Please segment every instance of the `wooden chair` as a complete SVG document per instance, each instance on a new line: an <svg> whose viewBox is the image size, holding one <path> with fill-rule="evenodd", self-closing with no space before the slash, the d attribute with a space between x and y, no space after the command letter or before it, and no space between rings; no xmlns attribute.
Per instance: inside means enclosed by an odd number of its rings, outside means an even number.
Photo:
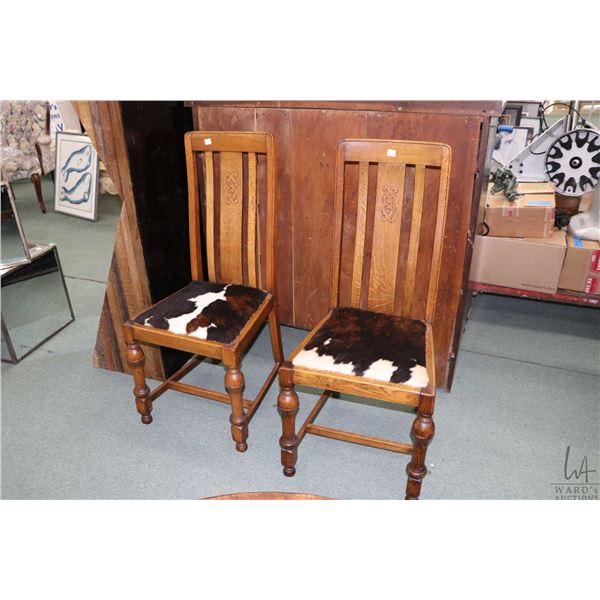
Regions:
<svg viewBox="0 0 600 600"><path fill-rule="evenodd" d="M269 133L189 132L184 136L188 179L191 283L124 324L124 333L127 344L127 360L134 377L136 406L144 424L152 423L152 402L168 388L231 404L231 433L239 452L247 450L248 425L273 381L283 358L276 300L274 295L275 199L275 163L273 138ZM245 383L240 367L242 356L268 318L275 365L253 402L243 398ZM190 352L195 354L182 368L152 391L146 385L144 373L144 355L138 341ZM200 388L178 381L202 361L204 357L220 360L226 368L225 381L226 393ZM200 229L201 213L198 170L202 173L205 201L206 258L208 278L203 273Z"/></svg>
<svg viewBox="0 0 600 600"><path fill-rule="evenodd" d="M434 347L432 325L435 311L448 197L451 151L445 144L398 141L349 139L340 141L337 150L330 311L314 328L281 366L279 374L281 390L277 401L282 420L281 457L284 475L294 476L298 447L306 433L412 455L407 470L406 499L418 499L426 471L425 458L427 447L434 435L433 414L435 395ZM316 425L314 421L330 396L338 397L341 392L408 406L418 414L411 429L412 445ZM297 432L295 421L300 401L293 387L297 384L325 390ZM352 234L352 217L356 225Z"/></svg>

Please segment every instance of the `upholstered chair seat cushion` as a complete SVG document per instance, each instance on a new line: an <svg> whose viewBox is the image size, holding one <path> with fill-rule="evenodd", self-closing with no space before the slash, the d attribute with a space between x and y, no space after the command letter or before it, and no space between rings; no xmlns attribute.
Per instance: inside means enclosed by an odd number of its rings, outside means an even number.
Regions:
<svg viewBox="0 0 600 600"><path fill-rule="evenodd" d="M293 365L320 371L339 373L406 385L418 388L427 387L428 379L425 357L426 324L422 321L353 308L336 308L305 346L293 359Z"/></svg>
<svg viewBox="0 0 600 600"><path fill-rule="evenodd" d="M165 330L177 334L229 344L235 340L251 316L260 306L268 294L261 290L240 285L215 283L193 280L190 284L159 302L135 318L136 323Z"/></svg>

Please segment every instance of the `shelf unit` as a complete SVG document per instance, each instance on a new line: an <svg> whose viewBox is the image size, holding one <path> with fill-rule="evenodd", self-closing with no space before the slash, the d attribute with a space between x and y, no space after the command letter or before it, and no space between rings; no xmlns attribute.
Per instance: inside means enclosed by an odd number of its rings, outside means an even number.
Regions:
<svg viewBox="0 0 600 600"><path fill-rule="evenodd" d="M518 297L583 306L600 307L600 296L596 296L563 289L559 289L556 294L551 294L533 291L514 288L493 285L470 281L469 288L473 293L492 293L501 295Z"/></svg>

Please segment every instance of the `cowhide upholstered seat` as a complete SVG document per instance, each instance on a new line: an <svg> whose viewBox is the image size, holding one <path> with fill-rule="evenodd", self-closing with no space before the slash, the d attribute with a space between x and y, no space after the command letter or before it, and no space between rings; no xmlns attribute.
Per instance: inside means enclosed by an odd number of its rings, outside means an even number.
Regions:
<svg viewBox="0 0 600 600"><path fill-rule="evenodd" d="M426 387L428 382L425 347L426 331L426 324L422 321L353 308L336 308L308 342L295 356L292 360L293 365L317 370L357 376L420 388Z"/></svg>
<svg viewBox="0 0 600 600"><path fill-rule="evenodd" d="M181 335L228 344L235 340L253 313L255 313L267 296L266 292L241 285L225 284L202 281L192 281L190 284L159 302L133 319L137 324L153 327Z"/></svg>

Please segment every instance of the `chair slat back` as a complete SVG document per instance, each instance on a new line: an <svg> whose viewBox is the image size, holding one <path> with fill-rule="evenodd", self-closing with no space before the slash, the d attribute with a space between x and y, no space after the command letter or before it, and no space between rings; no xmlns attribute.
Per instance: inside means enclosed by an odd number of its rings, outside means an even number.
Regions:
<svg viewBox="0 0 600 600"><path fill-rule="evenodd" d="M271 134L250 132L188 132L185 137L189 198L190 248L193 279L203 279L201 223L204 219L207 280L241 284L265 289L272 292L274 283L275 211L274 145Z"/></svg>
<svg viewBox="0 0 600 600"><path fill-rule="evenodd" d="M342 140L338 146L336 165L335 215L330 302L332 307L341 304L409 317L432 320L434 316L441 263L451 161L451 150L447 145L437 143L381 140ZM343 239L352 228L347 221L354 222L354 244L349 248ZM340 302L340 271L349 285ZM351 261L342 256L344 248L351 255ZM343 202L357 206L349 211ZM348 173L353 169L354 176Z"/></svg>

